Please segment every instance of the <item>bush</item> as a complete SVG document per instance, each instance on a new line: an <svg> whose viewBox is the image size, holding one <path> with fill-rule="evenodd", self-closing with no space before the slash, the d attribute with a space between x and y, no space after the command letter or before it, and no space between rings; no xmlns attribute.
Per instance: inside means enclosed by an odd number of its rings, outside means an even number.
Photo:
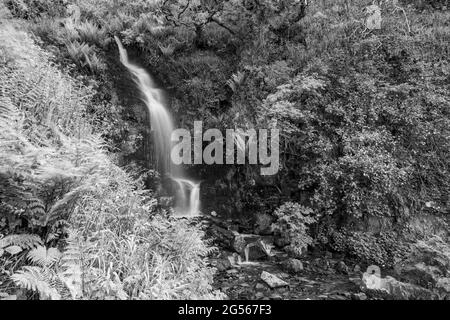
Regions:
<svg viewBox="0 0 450 320"><path fill-rule="evenodd" d="M315 217L311 215L314 213L310 208L304 207L296 203L288 202L278 208L274 213L276 220L271 226L275 236L279 238L278 242L286 245L285 249L295 256L300 256L306 250L308 245L312 244L313 239L308 233L308 226L316 221Z"/></svg>
<svg viewBox="0 0 450 320"><path fill-rule="evenodd" d="M341 230L333 233L331 240L331 247L336 251L348 254L351 257L355 258L360 262L368 264L375 264L383 268L391 268L409 254L411 247L404 242L395 232L387 232L382 234L376 235L360 232Z"/></svg>

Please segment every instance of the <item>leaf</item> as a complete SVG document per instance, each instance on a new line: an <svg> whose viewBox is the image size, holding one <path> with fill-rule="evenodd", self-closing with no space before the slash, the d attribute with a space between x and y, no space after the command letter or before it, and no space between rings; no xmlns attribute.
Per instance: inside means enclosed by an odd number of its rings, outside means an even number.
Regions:
<svg viewBox="0 0 450 320"><path fill-rule="evenodd" d="M10 246L4 249L4 251L5 251L12 255L15 255L21 252L22 250L22 248L16 245L12 245L14 246Z"/></svg>
<svg viewBox="0 0 450 320"><path fill-rule="evenodd" d="M56 248L47 248L43 246L38 246L38 247L32 250L28 253L27 258L31 260L32 262L42 266L48 266L52 264L58 260L61 256L61 255L60 251Z"/></svg>

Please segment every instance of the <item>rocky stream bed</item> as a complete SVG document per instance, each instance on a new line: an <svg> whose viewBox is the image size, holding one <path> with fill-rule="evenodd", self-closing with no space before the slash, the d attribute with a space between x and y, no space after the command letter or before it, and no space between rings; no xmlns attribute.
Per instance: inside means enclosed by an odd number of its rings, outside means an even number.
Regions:
<svg viewBox="0 0 450 320"><path fill-rule="evenodd" d="M224 293L229 299L268 300L364 300L387 299L405 300L412 299L449 299L450 282L448 271L449 261L443 261L441 257L432 252L424 252L420 259L425 259L429 264L416 261L396 269L382 270L375 280L380 281L375 286L368 281L374 276L368 268L371 266L347 259L342 254L325 251L306 252L299 260L291 257L281 249L274 246L272 237L238 232L230 221L224 222L217 219L209 219L208 234L219 248L218 253L210 259L211 265L217 268L213 286Z"/></svg>

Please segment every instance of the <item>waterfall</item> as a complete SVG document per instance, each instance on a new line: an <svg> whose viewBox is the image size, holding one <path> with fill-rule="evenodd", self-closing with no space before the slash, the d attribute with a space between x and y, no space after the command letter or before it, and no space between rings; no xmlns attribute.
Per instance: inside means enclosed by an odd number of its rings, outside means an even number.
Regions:
<svg viewBox="0 0 450 320"><path fill-rule="evenodd" d="M200 190L200 184L183 178L173 178L177 183L179 187L179 195L177 201L176 207L175 208L177 212L183 215L188 216L193 216L198 215L200 208L199 194ZM186 190L189 190L191 196L187 197L187 195Z"/></svg>
<svg viewBox="0 0 450 320"><path fill-rule="evenodd" d="M148 110L150 117L150 126L153 133L154 143L155 167L161 175L167 175L176 182L178 189L175 195L175 200L176 204L175 209L177 215L184 216L195 216L199 214L200 210L200 184L190 180L185 177L181 166L175 166L170 159L171 135L174 128L173 121L171 116L164 105L162 90L156 87L155 83L149 74L141 67L129 61L128 55L120 40L115 36L115 40L119 49L120 57L121 62L133 76L133 78L143 96L143 100Z"/></svg>

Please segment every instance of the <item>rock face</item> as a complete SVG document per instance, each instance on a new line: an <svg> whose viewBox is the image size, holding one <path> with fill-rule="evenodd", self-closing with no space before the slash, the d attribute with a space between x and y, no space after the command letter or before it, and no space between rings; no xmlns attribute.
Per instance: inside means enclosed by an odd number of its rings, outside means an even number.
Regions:
<svg viewBox="0 0 450 320"><path fill-rule="evenodd" d="M395 271L401 281L407 282L430 289L438 288L438 282L440 288L445 287L446 280L442 280L450 277L450 246L437 236L427 241L420 241L416 244L408 258L395 266Z"/></svg>
<svg viewBox="0 0 450 320"><path fill-rule="evenodd" d="M388 291L391 296L395 299L402 300L432 300L436 299L436 295L431 291L422 287L418 286L408 283L401 282L391 277L385 277L388 285Z"/></svg>
<svg viewBox="0 0 450 320"><path fill-rule="evenodd" d="M375 274L371 274L367 277L372 279L363 279L368 294L372 294L381 293L387 295L388 299L401 300L433 300L437 299L437 295L430 290L410 283L401 282L390 276L382 278Z"/></svg>
<svg viewBox="0 0 450 320"><path fill-rule="evenodd" d="M264 270L261 274L261 280L263 280L269 287L273 289L281 287L288 286L288 283L272 274L265 271Z"/></svg>
<svg viewBox="0 0 450 320"><path fill-rule="evenodd" d="M248 244L256 242L261 237L257 235L241 234L234 232L234 237L232 243L232 248L238 253L243 253L245 248Z"/></svg>
<svg viewBox="0 0 450 320"><path fill-rule="evenodd" d="M244 256L248 254L249 261L253 261L258 260L263 258L267 258L271 256L272 238L270 237L265 237L257 235L249 234L240 234L236 233L232 244L233 249L238 253Z"/></svg>
<svg viewBox="0 0 450 320"><path fill-rule="evenodd" d="M217 219L210 218L213 222L207 232L209 236L215 239L215 241L223 247L234 251L240 255L244 261L246 250L249 256L249 260L253 261L269 257L271 256L270 252L274 238L270 236L263 236L255 234L241 234L234 230L227 228L222 224L218 224Z"/></svg>

